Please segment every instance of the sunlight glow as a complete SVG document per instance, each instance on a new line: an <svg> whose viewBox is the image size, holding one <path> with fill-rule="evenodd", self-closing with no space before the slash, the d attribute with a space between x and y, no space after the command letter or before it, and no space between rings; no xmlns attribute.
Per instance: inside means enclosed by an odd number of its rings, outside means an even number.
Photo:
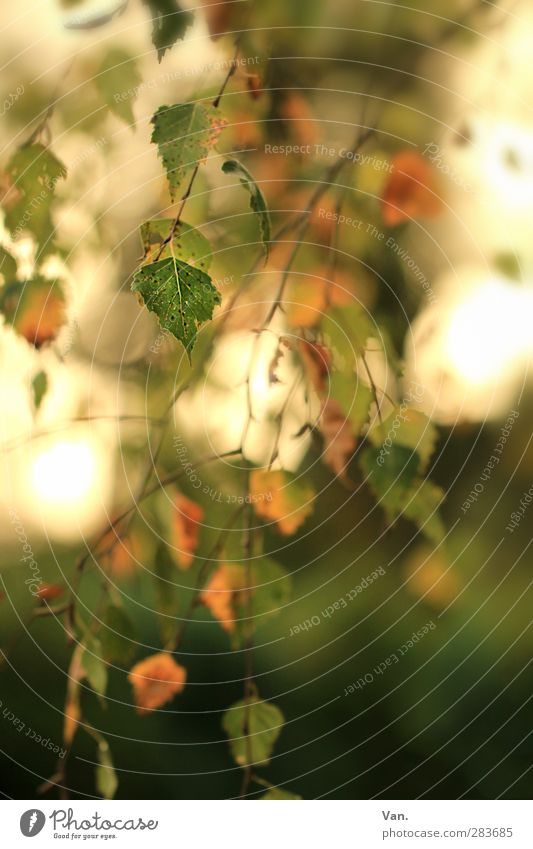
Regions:
<svg viewBox="0 0 533 849"><path fill-rule="evenodd" d="M36 493L42 501L59 506L63 503L71 507L74 502L81 503L88 496L96 481L96 462L94 453L89 443L84 441L62 440L36 455L31 468L31 482Z"/></svg>
<svg viewBox="0 0 533 849"><path fill-rule="evenodd" d="M530 329L533 309L531 292L496 277L477 287L456 307L451 316L446 341L446 354L450 365L459 376L472 385L477 385L508 376L530 346Z"/></svg>

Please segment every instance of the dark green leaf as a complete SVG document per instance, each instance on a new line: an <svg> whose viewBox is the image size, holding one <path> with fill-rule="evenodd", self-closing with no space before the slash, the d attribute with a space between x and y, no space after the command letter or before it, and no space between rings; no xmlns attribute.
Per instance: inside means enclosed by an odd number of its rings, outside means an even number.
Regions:
<svg viewBox="0 0 533 849"><path fill-rule="evenodd" d="M44 396L46 393L48 385L48 379L46 374L44 371L40 371L32 378L32 387L34 408L38 411Z"/></svg>
<svg viewBox="0 0 533 849"><path fill-rule="evenodd" d="M103 617L103 626L99 633L103 659L109 663L117 662L126 666L135 653L136 646L134 629L131 621L123 609L115 605L108 605Z"/></svg>
<svg viewBox="0 0 533 849"><path fill-rule="evenodd" d="M95 77L95 84L106 104L117 117L129 125L133 125L135 121L132 108L132 104L137 95L137 90L142 80L135 61L131 55L121 49L115 48L110 50Z"/></svg>
<svg viewBox="0 0 533 849"><path fill-rule="evenodd" d="M434 451L438 437L438 431L425 414L417 410L405 406L397 408L384 420L383 424L375 427L369 432L369 439L377 448L382 448L384 440L389 436L397 444L416 451L420 460L419 471L425 470Z"/></svg>
<svg viewBox="0 0 533 849"><path fill-rule="evenodd" d="M175 230L171 246L168 242L160 252L162 243L169 237L174 223L174 219L155 219L144 222L141 226L140 232L145 254L144 259L145 264L152 262L155 258L160 259L166 259L173 255L180 260L203 270L207 271L211 263L212 253L210 243L200 231L183 222L179 222Z"/></svg>
<svg viewBox="0 0 533 849"><path fill-rule="evenodd" d="M228 736L233 757L237 764L243 766L247 764L264 765L269 763L273 748L284 724L284 717L279 708L256 697L251 697L247 700L242 700L230 707L223 717L222 724L224 730Z"/></svg>
<svg viewBox="0 0 533 849"><path fill-rule="evenodd" d="M223 163L222 170L225 174L233 174L239 177L241 184L246 187L250 194L250 206L258 218L261 236L266 258L268 257L271 234L271 226L269 213L264 196L250 172L240 163L236 160L232 159Z"/></svg>
<svg viewBox="0 0 533 849"><path fill-rule="evenodd" d="M417 475L420 460L417 453L404 446L393 444L385 449L369 447L361 454L361 463L364 471L368 478L368 482L378 501L390 518L395 518L401 511L406 501L406 497Z"/></svg>
<svg viewBox="0 0 533 849"><path fill-rule="evenodd" d="M161 327L174 335L184 346L190 359L199 327L204 322L212 318L214 307L220 303L220 296L208 275L199 269L177 259L171 257L141 267L135 274L132 284L132 290L138 294L148 309L157 315Z"/></svg>
<svg viewBox="0 0 533 849"><path fill-rule="evenodd" d="M171 197L174 199L179 186L186 175L196 167L198 163L205 159L209 151L216 143L223 122L216 107L202 102L160 106L152 119L153 126L152 143L157 144L159 155L163 162L167 175Z"/></svg>
<svg viewBox="0 0 533 849"><path fill-rule="evenodd" d="M378 501L390 520L401 516L412 521L432 542L439 543L444 538L445 528L437 511L444 495L441 489L429 481L421 479L417 474L422 462L417 452L406 446L394 443L390 446L385 443L381 448L366 448L361 457L361 464L368 477L368 483L375 494Z"/></svg>
<svg viewBox="0 0 533 849"><path fill-rule="evenodd" d="M192 25L194 17L192 12L182 10L177 0L143 0L152 13L152 42L157 51L158 60L161 61L166 51L172 47L177 40L183 38L188 27Z"/></svg>

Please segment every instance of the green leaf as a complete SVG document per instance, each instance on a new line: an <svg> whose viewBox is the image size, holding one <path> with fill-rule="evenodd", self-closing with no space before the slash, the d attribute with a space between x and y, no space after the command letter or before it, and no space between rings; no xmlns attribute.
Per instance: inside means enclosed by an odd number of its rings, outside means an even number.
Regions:
<svg viewBox="0 0 533 849"><path fill-rule="evenodd" d="M84 651L81 658L81 663L86 675L88 681L93 690L100 696L104 696L107 688L107 666L100 656L101 650L100 644L96 641L91 641L90 645Z"/></svg>
<svg viewBox="0 0 533 849"><path fill-rule="evenodd" d="M500 253L495 256L493 262L496 269L506 277L516 283L521 282L523 274L520 259L516 254L510 252L508 253Z"/></svg>
<svg viewBox="0 0 533 849"><path fill-rule="evenodd" d="M271 226L269 213L264 196L250 172L240 163L236 160L232 159L223 163L222 170L225 174L233 174L238 176L242 185L246 187L250 194L250 205L253 211L258 217L261 236L266 258L268 258L271 235Z"/></svg>
<svg viewBox="0 0 533 849"><path fill-rule="evenodd" d="M223 123L218 110L210 104L196 102L159 107L152 119L153 129L151 141L158 146L158 152L166 171L171 196L174 200L179 186L186 175L205 159L209 151L216 143Z"/></svg>
<svg viewBox="0 0 533 849"><path fill-rule="evenodd" d="M282 790L276 787L273 787L260 797L261 800L300 800L303 798L297 794L293 794L287 791Z"/></svg>
<svg viewBox="0 0 533 849"><path fill-rule="evenodd" d="M347 306L330 308L323 318L321 324L326 346L332 351L335 369L348 376L353 375L357 357L361 356L365 351L369 337L378 335L378 331L363 308L355 304Z"/></svg>
<svg viewBox="0 0 533 849"><path fill-rule="evenodd" d="M114 796L118 787L118 781L114 767L108 743L103 740L98 744L98 752L99 766L96 767L95 775L97 792L105 799L112 799Z"/></svg>
<svg viewBox="0 0 533 849"><path fill-rule="evenodd" d="M103 617L103 626L99 633L102 657L107 663L119 662L123 665L127 665L135 653L136 647L134 627L130 619L122 608L112 604L107 607Z"/></svg>
<svg viewBox="0 0 533 849"><path fill-rule="evenodd" d="M161 251L161 246L170 235L175 219L153 219L143 223L140 228L141 238L145 254L144 259L145 264L152 262L155 258L164 259L174 256L178 259L206 272L211 264L212 252L210 243L200 231L183 222L179 222L175 230L172 240L172 245L168 242Z"/></svg>
<svg viewBox="0 0 533 849"><path fill-rule="evenodd" d="M331 376L329 389L331 395L339 404L343 413L353 426L354 435L358 435L369 418L370 408L373 401L371 389L353 374L349 376L339 371L335 371Z"/></svg>
<svg viewBox="0 0 533 849"><path fill-rule="evenodd" d="M138 294L148 309L157 315L160 326L174 335L184 346L190 360L199 327L204 322L212 318L214 307L220 303L220 296L208 275L199 269L177 259L171 257L141 267L135 274L131 289Z"/></svg>
<svg viewBox="0 0 533 849"><path fill-rule="evenodd" d="M6 284L15 280L16 280L17 272L17 263L15 259L4 247L0 246L0 273L3 277Z"/></svg>
<svg viewBox="0 0 533 849"><path fill-rule="evenodd" d="M385 450L389 452L384 454L381 449L370 447L361 454L361 465L368 478L368 484L373 491L379 503L391 519L399 515L406 502L407 495L416 478L420 460L416 452L401 445L394 444Z"/></svg>
<svg viewBox="0 0 533 849"><path fill-rule="evenodd" d="M420 459L418 453L405 446L394 443L390 446L385 445L380 448L367 448L361 457L361 464L368 477L368 483L390 521L400 516L412 521L428 539L435 543L441 542L445 535L445 527L437 511L444 496L443 491L429 480L423 480L419 477Z"/></svg>
<svg viewBox="0 0 533 849"><path fill-rule="evenodd" d="M35 410L39 409L48 387L48 379L46 374L47 373L41 370L32 378L32 385L33 401Z"/></svg>
<svg viewBox="0 0 533 849"><path fill-rule="evenodd" d="M403 409L399 407L386 418L382 425L376 425L369 434L369 440L380 449L387 438L399 445L415 450L420 459L419 471L425 470L434 451L438 437L438 431L425 414L417 410L407 407Z"/></svg>
<svg viewBox="0 0 533 849"><path fill-rule="evenodd" d="M409 500L405 507L404 515L414 523L431 542L438 544L444 540L446 533L446 528L437 510L444 499L444 491L429 480L424 480L419 483L413 491Z"/></svg>
<svg viewBox="0 0 533 849"><path fill-rule="evenodd" d="M253 696L248 699L239 701L230 707L223 717L222 724L224 730L228 736L231 750L234 759L241 767L248 764L259 765L265 765L269 763L274 744L278 738L284 723L284 717L281 711L274 705Z"/></svg>
<svg viewBox="0 0 533 849"><path fill-rule="evenodd" d="M192 12L182 10L177 0L143 0L152 13L152 42L157 51L158 61L160 62L166 51L171 48L178 39L183 39L187 28L192 25L194 17Z"/></svg>
<svg viewBox="0 0 533 849"><path fill-rule="evenodd" d="M4 202L5 213L5 223L14 239L26 232L33 234L41 249L41 254L52 249L51 242L54 230L51 214L57 181L66 177L67 172L65 167L49 149L40 144L32 144L18 149L8 163L7 172L13 184Z"/></svg>
<svg viewBox="0 0 533 849"><path fill-rule="evenodd" d="M132 106L137 96L137 90L142 80L134 58L124 50L116 48L110 50L95 76L95 84L104 101L114 115L130 126L135 123Z"/></svg>

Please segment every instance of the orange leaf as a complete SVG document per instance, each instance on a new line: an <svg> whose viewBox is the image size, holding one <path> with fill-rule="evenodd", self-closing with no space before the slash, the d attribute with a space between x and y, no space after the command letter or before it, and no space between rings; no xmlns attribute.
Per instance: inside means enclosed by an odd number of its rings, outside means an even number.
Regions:
<svg viewBox="0 0 533 849"><path fill-rule="evenodd" d="M1 296L1 307L7 322L31 344L38 348L56 337L65 320L65 299L61 288L57 281L48 280L44 278L38 278L30 281L13 283L3 289Z"/></svg>
<svg viewBox="0 0 533 849"><path fill-rule="evenodd" d="M138 537L131 533L127 538L119 539L115 531L112 530L101 539L101 547L104 552L102 559L104 565L109 574L116 578L126 578L130 576L135 572L137 564L141 556L141 546ZM106 548L111 548L110 552L106 554Z"/></svg>
<svg viewBox="0 0 533 849"><path fill-rule="evenodd" d="M289 284L285 307L288 323L294 327L311 327L315 325L321 320L326 307L327 281L317 278L301 277Z"/></svg>
<svg viewBox="0 0 533 849"><path fill-rule="evenodd" d="M185 570L192 565L198 542L200 529L204 514L202 507L178 492L174 500L172 530L173 555L180 569Z"/></svg>
<svg viewBox="0 0 533 849"><path fill-rule="evenodd" d="M175 662L169 653L161 652L150 656L134 665L127 678L132 683L138 714L145 714L154 710L169 701L184 688L187 674L186 669Z"/></svg>
<svg viewBox="0 0 533 849"><path fill-rule="evenodd" d="M251 496L255 511L259 517L276 523L278 531L285 535L291 535L295 533L312 511L314 492L309 486L288 473L280 470L270 471L256 470L251 473L250 480Z"/></svg>
<svg viewBox="0 0 533 849"><path fill-rule="evenodd" d="M81 713L77 697L68 699L65 705L64 712L64 718L63 739L65 746L69 746L73 739L81 716Z"/></svg>
<svg viewBox="0 0 533 849"><path fill-rule="evenodd" d="M288 124L289 133L292 140L299 145L314 144L316 137L316 125L310 108L305 98L299 92L293 91L287 94L280 107L280 115Z"/></svg>
<svg viewBox="0 0 533 849"><path fill-rule="evenodd" d="M227 564L222 564L212 575L205 589L200 595L200 602L209 609L214 618L218 619L225 630L231 634L235 629L235 606L239 600L240 594L244 588L242 584L242 570Z"/></svg>
<svg viewBox="0 0 533 849"><path fill-rule="evenodd" d="M65 591L64 587L58 584L42 584L35 594L42 600L48 600L53 599L59 597L63 595Z"/></svg>
<svg viewBox="0 0 533 849"><path fill-rule="evenodd" d="M395 156L392 161L393 169L385 187L382 198L382 214L385 224L392 227L412 218L434 217L440 213L443 207L443 202L436 192L436 183L433 170L427 161L420 155L412 151L403 151Z"/></svg>

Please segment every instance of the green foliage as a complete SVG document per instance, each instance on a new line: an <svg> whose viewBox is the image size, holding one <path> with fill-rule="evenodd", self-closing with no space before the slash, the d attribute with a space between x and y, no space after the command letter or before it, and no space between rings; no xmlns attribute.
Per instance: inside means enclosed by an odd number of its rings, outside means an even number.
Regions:
<svg viewBox="0 0 533 849"><path fill-rule="evenodd" d="M183 38L188 27L192 25L194 17L193 12L181 10L178 0L142 0L150 9L152 17L152 42L157 51L158 61L161 61L166 51L172 47L176 41Z"/></svg>
<svg viewBox="0 0 533 849"><path fill-rule="evenodd" d="M32 378L32 388L33 402L35 410L39 409L48 387L48 379L46 374L47 373L41 370Z"/></svg>
<svg viewBox="0 0 533 849"><path fill-rule="evenodd" d="M136 62L130 54L120 48L113 48L109 52L97 72L95 78L95 84L105 103L113 114L128 125L133 125L135 121L131 103L136 99L136 89L142 81Z"/></svg>
<svg viewBox="0 0 533 849"><path fill-rule="evenodd" d="M432 543L439 544L444 540L446 533L445 527L438 510L445 496L444 491L429 480L417 482L416 488L406 506L403 514L419 527L424 534Z"/></svg>
<svg viewBox="0 0 533 849"><path fill-rule="evenodd" d="M339 404L343 413L351 423L355 434L359 434L362 428L368 419L373 398L371 390L367 385L361 382L353 372L349 375L341 371L334 371L330 378L329 390L331 395Z"/></svg>
<svg viewBox="0 0 533 849"><path fill-rule="evenodd" d="M107 688L107 666L100 656L101 652L101 646L97 640L92 639L84 651L81 658L81 663L86 675L88 681L93 690L100 696L104 696Z"/></svg>
<svg viewBox="0 0 533 849"><path fill-rule="evenodd" d="M4 201L5 223L12 236L16 238L26 231L31 233L37 241L41 255L51 250L54 230L51 214L57 181L66 177L67 172L66 168L47 147L36 143L18 148L7 165L7 172L13 185Z"/></svg>
<svg viewBox="0 0 533 849"><path fill-rule="evenodd" d="M174 335L184 346L190 359L199 327L204 322L212 318L214 307L220 303L220 296L208 275L204 272L172 256L141 267L135 274L131 289L138 294L148 309L157 315L160 326Z"/></svg>
<svg viewBox="0 0 533 849"><path fill-rule="evenodd" d="M164 259L175 256L182 261L201 269L206 272L211 264L212 254L210 243L200 231L181 221L174 227L175 219L153 219L142 223L140 230L141 238L145 254L144 259L145 263L149 262L155 258ZM174 232L171 243L166 243L173 228Z"/></svg>
<svg viewBox="0 0 533 849"><path fill-rule="evenodd" d="M355 303L348 306L330 308L322 320L321 327L326 345L333 353L335 367L344 373L352 371L357 357L364 354L369 337L378 335L378 332L370 317L364 309Z"/></svg>
<svg viewBox="0 0 533 849"><path fill-rule="evenodd" d="M281 732L284 722L284 717L281 711L274 705L264 701L255 696L251 696L232 705L224 715L222 723L223 728L228 736L232 755L237 764L244 766L249 764L256 765L265 765L269 763L273 748Z"/></svg>
<svg viewBox="0 0 533 849"><path fill-rule="evenodd" d="M393 411L382 424L373 428L369 435L370 441L377 447L381 447L384 434L392 434L395 444L409 448L416 452L419 458L419 471L424 472L435 449L438 438L438 431L425 414L410 408L401 408Z"/></svg>
<svg viewBox="0 0 533 849"><path fill-rule="evenodd" d="M240 163L236 160L232 159L223 163L222 170L225 174L232 174L238 176L242 185L247 189L250 194L250 206L258 218L261 236L266 258L268 258L271 235L271 226L269 213L263 193L248 170Z"/></svg>
<svg viewBox="0 0 533 849"><path fill-rule="evenodd" d="M111 604L105 610L103 618L103 626L98 633L101 645L101 657L108 663L115 663L128 664L135 652L136 647L134 627L129 617L121 607Z"/></svg>
<svg viewBox="0 0 533 849"><path fill-rule="evenodd" d="M363 469L368 478L368 483L390 522L401 516L414 522L431 541L438 543L444 538L444 526L437 512L443 497L442 491L432 483L419 477L419 470L423 464L418 453L407 446L394 442L389 447L385 444L382 448L372 447L367 448L362 452L360 461Z"/></svg>
<svg viewBox="0 0 533 849"><path fill-rule="evenodd" d="M17 263L15 259L4 247L0 246L0 274L3 276L5 283L15 280L17 275Z"/></svg>
<svg viewBox="0 0 533 849"><path fill-rule="evenodd" d="M166 171L171 196L174 200L183 178L196 167L207 155L209 151L216 143L222 125L219 111L213 106L204 102L194 102L159 107L152 119L153 129L151 142L158 145L158 152Z"/></svg>

